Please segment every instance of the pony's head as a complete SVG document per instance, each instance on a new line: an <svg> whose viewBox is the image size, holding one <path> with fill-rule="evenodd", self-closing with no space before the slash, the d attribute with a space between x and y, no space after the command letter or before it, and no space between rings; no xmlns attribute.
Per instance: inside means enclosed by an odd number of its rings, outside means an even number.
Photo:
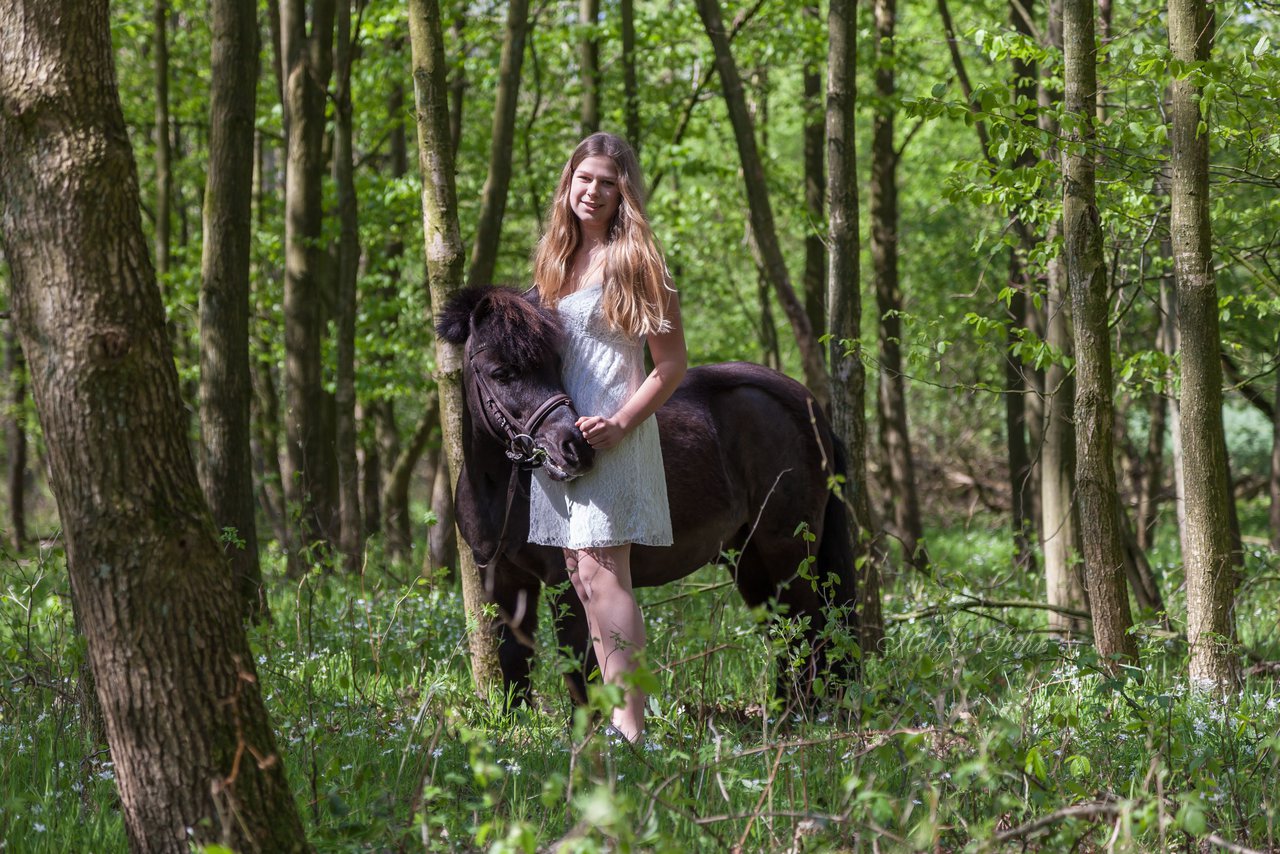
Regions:
<svg viewBox="0 0 1280 854"><path fill-rule="evenodd" d="M474 425L512 452L540 462L554 480L569 480L588 471L595 454L575 425L577 414L565 395L560 376L560 345L563 333L556 315L510 288L478 286L465 289L451 298L437 316L436 331L445 341L463 347L466 402Z"/></svg>

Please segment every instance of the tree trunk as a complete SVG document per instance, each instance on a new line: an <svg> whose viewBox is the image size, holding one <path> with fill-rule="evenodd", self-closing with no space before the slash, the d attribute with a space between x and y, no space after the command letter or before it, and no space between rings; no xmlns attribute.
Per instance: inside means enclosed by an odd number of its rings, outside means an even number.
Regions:
<svg viewBox="0 0 1280 854"><path fill-rule="evenodd" d="M1079 521L1075 498L1074 375L1062 362L1048 365L1044 379L1043 444L1040 455L1041 521L1040 529L1048 603L1077 611L1089 608L1080 561ZM1045 340L1070 360L1074 349L1070 315L1070 293L1061 258L1055 258L1048 263L1045 304ZM1063 94L1052 88L1048 74L1041 76L1038 91L1041 130L1051 139L1061 132L1051 113ZM1062 0L1050 0L1048 7L1047 47L1062 49ZM1051 611L1048 618L1049 629L1074 636L1088 629L1087 621ZM1052 244L1062 236L1062 223L1053 223L1045 240ZM1043 157L1058 163L1063 154L1053 147Z"/></svg>
<svg viewBox="0 0 1280 854"><path fill-rule="evenodd" d="M27 440L24 411L26 403L27 386L25 362L11 318L5 327L5 372L9 382L9 398L5 422L5 438L9 501L9 544L14 552L20 552L26 541L25 497L27 476Z"/></svg>
<svg viewBox="0 0 1280 854"><path fill-rule="evenodd" d="M624 125L628 141L638 154L641 143L641 126L639 110L639 99L636 64L636 35L634 17L634 0L620 0L621 31L624 95Z"/></svg>
<svg viewBox="0 0 1280 854"><path fill-rule="evenodd" d="M1065 262L1075 328L1076 362L1075 420L1077 429L1076 485L1086 579L1096 647L1102 656L1133 661L1137 658L1136 642L1128 633L1132 623L1124 572L1124 546L1117 523L1117 490L1112 458L1113 389L1103 240L1096 201L1093 132L1096 85L1096 54L1093 0L1065 0L1064 11L1065 106L1077 125L1068 142L1063 209Z"/></svg>
<svg viewBox="0 0 1280 854"><path fill-rule="evenodd" d="M431 506L437 522L429 529L426 553L424 559L423 576L432 577L443 568L455 568L459 566L460 553L456 525L446 522L454 518L454 492L450 484L457 481L452 477L449 463L444 454L437 454L433 484ZM462 554L469 554L469 549L463 549Z"/></svg>
<svg viewBox="0 0 1280 854"><path fill-rule="evenodd" d="M525 42L529 28L528 15L528 0L511 0L501 56L491 135L490 159L466 281L468 286L493 284L502 225L510 182L515 122Z"/></svg>
<svg viewBox="0 0 1280 854"><path fill-rule="evenodd" d="M432 306L441 306L461 287L464 256L458 222L452 146L449 139L445 92L446 73L440 12L437 0L410 0L409 14L419 145L419 161L423 179L423 221L427 275ZM458 561L468 622L473 681L477 690L484 696L501 684L497 655L497 624L483 614L484 596L479 573L469 549L461 549ZM450 487L455 487L462 465L462 415L463 399L461 351L438 336L436 340L437 371L444 453L449 463ZM523 3L518 0L511 7L521 6L519 20L524 20Z"/></svg>
<svg viewBox="0 0 1280 854"><path fill-rule="evenodd" d="M1238 680L1238 661L1231 645L1234 634L1234 578L1226 451L1221 410L1222 406L1218 296L1212 267L1208 169L1208 129L1202 126L1199 87L1189 78L1174 78L1172 85L1171 165L1171 232L1178 299L1182 378L1181 388L1182 442L1186 512L1183 561L1186 569L1190 674L1193 682L1208 682L1226 690ZM1183 63L1203 63L1209 60L1213 23L1203 0L1170 0L1168 7L1169 40L1173 58Z"/></svg>
<svg viewBox="0 0 1280 854"><path fill-rule="evenodd" d="M824 152L825 138L824 115L821 99L820 63L813 57L806 57L802 77L805 119L803 132L804 148L805 206L808 218L805 241L804 294L805 313L815 334L821 335L828 331L826 327L826 266L827 250L824 242L826 213L825 206L825 167ZM808 2L803 6L802 13L806 22L813 20L815 28L820 20L819 4Z"/></svg>
<svg viewBox="0 0 1280 854"><path fill-rule="evenodd" d="M259 55L256 4L251 0L218 0L212 3L212 36L209 159L204 205L202 280L200 296L200 403L203 486L217 529L235 532L224 545L236 587L243 600L246 617L255 622L269 617L262 582L256 529L250 444L250 406L253 393L249 357L250 263L254 153L254 119Z"/></svg>
<svg viewBox="0 0 1280 854"><path fill-rule="evenodd" d="M468 85L465 69L467 46L465 35L466 14L461 10L455 14L451 24L451 36L454 43L454 67L448 77L450 130L450 136L455 162L461 139L466 90Z"/></svg>
<svg viewBox="0 0 1280 854"><path fill-rule="evenodd" d="M1143 458L1140 488L1136 512L1137 528L1135 541L1139 549L1145 551L1152 546L1160 498L1163 487L1166 420L1166 407L1165 396L1153 391L1149 397L1148 415L1149 421L1147 444ZM1162 335L1157 332L1157 349L1163 349Z"/></svg>
<svg viewBox="0 0 1280 854"><path fill-rule="evenodd" d="M333 168L337 189L340 226L337 280L336 404L335 439L339 486L338 493L340 513L339 546L345 568L353 572L359 570L363 539L360 506L360 473L357 458L357 433L355 377L355 350L358 270L361 251L358 228L358 205L354 177L353 115L351 93L353 58L352 33L352 0L343 0L338 9L335 102L335 122Z"/></svg>
<svg viewBox="0 0 1280 854"><path fill-rule="evenodd" d="M73 4L4 0L0 6L0 224L11 269L14 316L29 364L34 398L49 451L51 479L65 538L68 572L104 716L130 847L137 852L188 852L191 845L219 844L240 850L303 851L308 848L258 686L253 655L241 624L242 608L197 479L160 294L141 225L137 176L115 82L107 3L93 0Z"/></svg>
<svg viewBox="0 0 1280 854"><path fill-rule="evenodd" d="M155 254L157 275L163 285L170 269L172 183L170 119L169 107L168 0L154 0L153 13L153 41L155 84L155 122L154 126L156 185L154 232Z"/></svg>
<svg viewBox="0 0 1280 854"><path fill-rule="evenodd" d="M1270 531L1270 542L1273 550L1280 552L1280 371L1277 371L1276 391L1272 417L1273 435L1273 445L1270 462L1269 487L1270 509L1269 513ZM1280 358L1279 351L1276 358Z"/></svg>
<svg viewBox="0 0 1280 854"><path fill-rule="evenodd" d="M579 0L579 22L582 29L580 45L580 76L583 89L582 95L580 136L585 137L599 130L600 124L600 79L599 56L598 22L600 11L600 0Z"/></svg>
<svg viewBox="0 0 1280 854"><path fill-rule="evenodd" d="M901 297L898 266L898 232L899 218L897 172L899 156L894 144L896 86L894 48L896 20L896 0L874 0L873 9L876 36L875 111L873 122L872 159L869 205L871 221L870 248L877 303L879 371L877 405L880 444L887 471L888 494L892 496L894 534L901 542L906 561L920 570L928 566L928 557L923 548L923 531L914 479L914 464L909 435L901 349Z"/></svg>
<svg viewBox="0 0 1280 854"><path fill-rule="evenodd" d="M285 76L283 113L287 143L285 207L285 275L284 288L287 467L283 479L292 517L296 512L299 524L297 541L289 556L294 573L310 548L330 542L334 500L329 491L335 449L326 439L326 404L321 362L325 296L323 272L329 263L323 244L323 184L326 89L331 76L335 0L314 0L308 36L305 0L279 0L283 63Z"/></svg>
<svg viewBox="0 0 1280 854"><path fill-rule="evenodd" d="M440 425L438 398L433 397L409 441L394 461L394 465L385 483L382 499L385 510L385 539L387 555L393 559L404 561L408 560L413 545L409 504L409 489L413 472L432 434Z"/></svg>
<svg viewBox="0 0 1280 854"><path fill-rule="evenodd" d="M871 558L871 542L875 530L866 488L865 372L859 344L861 319L856 144L856 0L831 0L828 19L829 46L826 120L828 175L827 192L830 204L827 304L832 337L828 356L831 373L831 412L833 428L847 450L847 484L845 490L854 527L854 547L860 569L857 588L862 648L869 652L881 649L884 638L884 623L881 609L878 566Z"/></svg>
<svg viewBox="0 0 1280 854"><path fill-rule="evenodd" d="M803 307L794 290L777 235L763 167L741 79L730 49L729 40L722 19L718 0L697 0L698 10L713 48L724 97L734 132L745 180L752 232L757 242L766 271L779 302L790 323L799 348L805 380L811 392L820 405L827 406L829 386L819 343ZM858 337L857 327L853 327L852 337Z"/></svg>

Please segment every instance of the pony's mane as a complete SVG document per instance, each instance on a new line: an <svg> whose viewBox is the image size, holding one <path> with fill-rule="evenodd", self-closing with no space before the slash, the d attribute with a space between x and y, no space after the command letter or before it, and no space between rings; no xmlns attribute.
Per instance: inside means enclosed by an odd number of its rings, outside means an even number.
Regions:
<svg viewBox="0 0 1280 854"><path fill-rule="evenodd" d="M474 326L489 349L502 364L520 367L532 367L544 363L559 349L563 332L555 313L538 305L513 288L490 286L472 286L459 292L449 300L437 318L436 331L444 340L460 346L465 343Z"/></svg>

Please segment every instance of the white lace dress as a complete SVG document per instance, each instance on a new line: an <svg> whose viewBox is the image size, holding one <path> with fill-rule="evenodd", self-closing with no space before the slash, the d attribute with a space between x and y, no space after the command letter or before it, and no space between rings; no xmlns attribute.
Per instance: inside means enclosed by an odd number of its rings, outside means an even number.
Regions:
<svg viewBox="0 0 1280 854"><path fill-rule="evenodd" d="M596 452L594 466L587 474L569 482L555 482L541 469L535 470L531 486L529 541L536 543L578 549L619 545L629 543L659 546L672 545L672 529L656 418L651 415L612 449ZM645 380L644 342L610 328L601 311L602 286L595 282L560 300L558 308L566 331L561 377L579 415L612 416Z"/></svg>

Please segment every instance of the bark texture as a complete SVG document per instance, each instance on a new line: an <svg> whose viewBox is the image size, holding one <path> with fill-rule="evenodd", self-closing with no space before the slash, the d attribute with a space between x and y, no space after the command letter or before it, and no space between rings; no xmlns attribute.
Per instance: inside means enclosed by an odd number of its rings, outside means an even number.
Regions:
<svg viewBox="0 0 1280 854"><path fill-rule="evenodd" d="M826 213L825 177L825 117L821 98L822 92L821 65L817 57L806 57L802 81L805 115L803 134L803 146L805 185L805 207L809 221L805 239L805 261L803 290L805 311L814 332L820 335L827 331L826 305L826 273L827 249L824 242ZM821 26L821 13L818 3L807 2L801 11L805 21L815 27Z"/></svg>
<svg viewBox="0 0 1280 854"><path fill-rule="evenodd" d="M511 0L501 56L491 134L490 159L466 281L467 285L492 284L512 170L512 156L516 114L525 42L529 27L528 0ZM450 151L450 163L454 159Z"/></svg>
<svg viewBox="0 0 1280 854"><path fill-rule="evenodd" d="M791 326L798 345L806 384L820 404L826 405L830 393L820 345L803 306L795 292L778 239L763 166L740 75L730 49L730 39L723 22L718 0L697 0L698 11L713 48L725 102L733 128L746 185L751 229L759 248L762 262L779 303Z"/></svg>
<svg viewBox="0 0 1280 854"><path fill-rule="evenodd" d="M458 221L452 145L449 134L446 94L446 73L440 12L437 0L410 0L409 15L418 133L419 161L423 184L423 223L427 275L432 305L441 306L462 286L463 250ZM497 655L497 625L480 612L485 599L479 573L469 549L462 549L458 558L465 607L467 611L473 682L482 695L502 684ZM454 488L462 468L462 355L459 348L436 338L437 376L444 449L449 462L450 482Z"/></svg>
<svg viewBox="0 0 1280 854"><path fill-rule="evenodd" d="M219 532L233 528L235 536L224 543L230 569L250 620L268 617L262 583L256 527L250 444L250 402L253 395L249 353L250 267L254 155L254 120L259 51L256 5L252 0L215 0L211 3L212 25L209 160L204 201L202 275L200 298L200 409L203 488Z"/></svg>
<svg viewBox="0 0 1280 854"><path fill-rule="evenodd" d="M115 84L107 4L101 0L73 3L6 0L0 3L0 219L11 271L16 324L31 368L33 394L48 446L51 477L64 533L72 593L103 713L130 845L137 852L188 852L192 844L220 843L238 850L303 851L308 848L258 688L254 662L241 623L241 607L196 476L159 289L141 225L137 176Z"/></svg>
<svg viewBox="0 0 1280 854"><path fill-rule="evenodd" d="M351 81L354 58L352 40L352 0L342 0L339 6L337 24L337 63L334 100L335 120L333 166L338 195L340 234L338 249L336 354L337 358L335 401L336 409L335 447L339 488L339 518L338 544L345 568L351 572L359 569L363 538L359 488L360 476L358 464L355 377L355 347L358 273L361 250L358 228L358 205L354 177L353 111L351 93Z"/></svg>
<svg viewBox="0 0 1280 854"><path fill-rule="evenodd" d="M1117 516L1117 488L1112 458L1113 438L1113 391L1103 239L1096 199L1093 133L1096 87L1096 47L1094 37L1094 5L1092 0L1065 0L1064 13L1065 106L1074 123L1065 162L1065 187L1063 207L1065 263L1071 298L1076 350L1075 420L1077 432L1076 484L1086 580L1096 648L1101 655L1131 661L1137 658L1137 645L1128 632L1132 623L1124 570L1124 546Z"/></svg>
<svg viewBox="0 0 1280 854"><path fill-rule="evenodd" d="M826 115L829 215L827 302L832 339L829 352L831 376L831 410L833 429L846 446L848 478L846 490L856 539L855 550L858 560L858 602L863 649L873 651L882 647L884 636L878 568L871 556L871 540L874 530L866 487L865 372L859 343L861 318L855 111L856 103L856 0L831 0L828 19L829 47Z"/></svg>
<svg viewBox="0 0 1280 854"><path fill-rule="evenodd" d="M600 129L600 92L599 41L597 24L600 12L600 0L579 0L579 21L582 31L580 46L580 75L583 88L581 110L581 136L585 137Z"/></svg>
<svg viewBox="0 0 1280 854"><path fill-rule="evenodd" d="M621 32L624 98L624 124L628 141L636 152L640 151L641 137L641 128L636 60L636 36L634 14L634 0L620 0Z"/></svg>
<svg viewBox="0 0 1280 854"><path fill-rule="evenodd" d="M322 187L326 90L331 76L335 0L313 0L309 34L305 0L279 0L284 81L283 111L287 143L285 206L285 281L284 285L286 430L287 453L284 486L293 513L299 513L298 539L289 552L295 562L299 552L330 541L335 497L330 492L330 473L335 463L333 445L328 441L321 359L325 300L323 277L328 257L323 247L323 210Z"/></svg>
<svg viewBox="0 0 1280 854"><path fill-rule="evenodd" d="M9 544L15 552L21 551L27 539L26 530L25 505L27 472L27 440L24 412L27 389L25 362L12 321L5 324L4 340L5 346L5 373L8 380L9 395L4 419L8 494L9 498Z"/></svg>
<svg viewBox="0 0 1280 854"><path fill-rule="evenodd" d="M922 548L923 530L915 484L914 461L910 441L901 349L901 319L902 300L899 275L899 214L897 174L899 155L894 142L896 95L894 44L896 21L896 0L875 0L873 5L876 39L876 63L875 70L876 104L873 125L871 180L869 196L870 246L878 319L878 356L880 364L877 399L880 445L887 472L887 494L892 496L893 534L900 540L906 561L920 569L928 565L928 557Z"/></svg>
<svg viewBox="0 0 1280 854"><path fill-rule="evenodd" d="M1208 131L1201 120L1199 87L1186 77L1173 79L1171 105L1171 232L1179 311L1178 323L1181 348L1181 438L1185 495L1184 561L1187 583L1188 630L1191 680L1227 688L1237 682L1239 665L1233 648L1235 571L1232 562L1231 507L1223 426L1218 296L1212 267L1208 169L1209 162ZM1170 48L1175 59L1185 63L1206 62L1210 53L1212 21L1204 0L1169 0L1168 13Z"/></svg>

